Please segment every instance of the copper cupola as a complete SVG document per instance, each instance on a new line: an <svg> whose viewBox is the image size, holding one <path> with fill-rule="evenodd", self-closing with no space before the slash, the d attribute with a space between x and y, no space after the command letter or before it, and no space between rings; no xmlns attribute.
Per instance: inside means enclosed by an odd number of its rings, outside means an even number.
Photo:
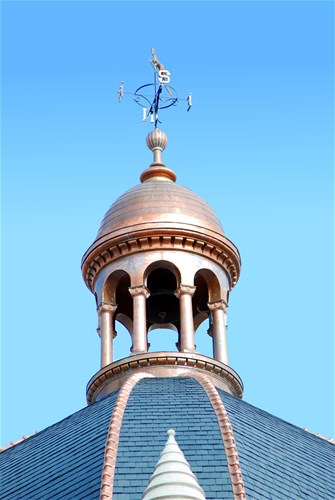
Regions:
<svg viewBox="0 0 335 500"><path fill-rule="evenodd" d="M101 398L122 385L129 375L135 370L147 371L156 376L171 376L182 375L187 370L206 370L216 385L240 397L242 393L242 382L236 373L228 365L226 338L226 317L229 292L237 282L240 270L240 259L238 250L224 234L221 224L212 208L201 198L190 190L176 183L176 174L164 165L161 152L167 147L167 135L156 127L147 137L147 144L153 153L153 162L140 176L141 183L128 191L116 200L104 216L96 238L85 254L82 261L82 271L85 282L96 298L99 324L98 330L101 340L101 370L88 382L87 397L89 403ZM176 333L176 352L151 352L148 342L148 332L157 328L173 329ZM122 323L130 334L129 357L113 361L113 341L116 321ZM211 326L208 331L213 340L213 359L196 352L194 339L195 331L209 317Z"/></svg>

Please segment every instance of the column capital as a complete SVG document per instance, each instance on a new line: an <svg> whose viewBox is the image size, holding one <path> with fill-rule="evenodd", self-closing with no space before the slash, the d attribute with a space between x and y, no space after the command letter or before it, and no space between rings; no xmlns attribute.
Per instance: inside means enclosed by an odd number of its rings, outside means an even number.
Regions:
<svg viewBox="0 0 335 500"><path fill-rule="evenodd" d="M180 284L180 285L175 292L176 297L179 298L183 295L188 295L192 297L194 295L196 288L196 286L186 285Z"/></svg>
<svg viewBox="0 0 335 500"><path fill-rule="evenodd" d="M102 302L98 307L97 309L98 313L99 314L107 312L111 313L113 315L115 312L118 306L115 304L106 303Z"/></svg>
<svg viewBox="0 0 335 500"><path fill-rule="evenodd" d="M144 296L146 300L150 295L150 293L146 286L142 285L138 286L133 286L128 288L129 292L130 293L132 297L139 296Z"/></svg>
<svg viewBox="0 0 335 500"><path fill-rule="evenodd" d="M222 299L222 300L211 302L207 304L209 308L210 311L221 310L222 310L226 313L228 308L228 304Z"/></svg>

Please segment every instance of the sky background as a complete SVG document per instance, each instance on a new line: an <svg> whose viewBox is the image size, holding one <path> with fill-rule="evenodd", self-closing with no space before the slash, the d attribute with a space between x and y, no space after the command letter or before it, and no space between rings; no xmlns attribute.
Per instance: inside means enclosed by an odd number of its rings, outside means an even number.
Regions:
<svg viewBox="0 0 335 500"><path fill-rule="evenodd" d="M120 105L115 96L123 79L127 93L152 80L153 73L148 60L152 46L171 75L171 84L183 99L192 90L194 108L187 114L185 102L161 114L161 128L167 133L170 143L164 154L165 163L177 173L178 180L208 201L219 216L227 236L238 246L242 259L241 279L230 295L228 345L230 364L244 380L245 400L292 423L328 437L334 436L333 421L334 391L333 320L333 3L328 1L196 2L2 1L1 6L2 40L2 312L2 444L43 429L86 405L85 384L99 370L99 342L94 298L83 283L80 268L81 257L94 239L103 215L118 196L139 182L139 175L151 162L151 154L144 143L151 124L142 122L142 111L128 94ZM116 359L128 355L130 344L128 335L117 327ZM211 355L205 324L195 340L201 353ZM167 332L149 340L163 347L176 340Z"/></svg>

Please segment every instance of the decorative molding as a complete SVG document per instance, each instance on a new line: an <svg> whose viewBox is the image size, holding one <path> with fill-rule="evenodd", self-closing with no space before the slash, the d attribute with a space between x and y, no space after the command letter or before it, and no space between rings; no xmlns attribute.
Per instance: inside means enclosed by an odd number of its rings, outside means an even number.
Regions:
<svg viewBox="0 0 335 500"><path fill-rule="evenodd" d="M234 496L234 500L240 500L246 498L244 483L236 445L232 428L226 409L218 392L213 383L209 380L207 375L195 372L187 374L187 375L197 380L206 392L209 399L216 414L226 455L231 482Z"/></svg>
<svg viewBox="0 0 335 500"><path fill-rule="evenodd" d="M140 174L140 179L141 183L142 183L152 178L162 178L165 180L167 180L175 182L177 178L176 174L170 169L168 168L163 164L155 162L156 163L152 163L150 167L143 171L141 175Z"/></svg>
<svg viewBox="0 0 335 500"><path fill-rule="evenodd" d="M175 296L179 299L181 296L186 294L187 295L193 296L196 290L196 286L186 285L180 284L180 285L175 292Z"/></svg>
<svg viewBox="0 0 335 500"><path fill-rule="evenodd" d="M222 299L223 300L207 303L207 304L210 311L221 310L222 310L226 313L228 308L228 304Z"/></svg>
<svg viewBox="0 0 335 500"><path fill-rule="evenodd" d="M82 271L84 280L89 289L93 291L95 280L99 272L110 263L126 255L147 251L158 250L181 250L202 255L212 260L225 269L230 279L230 287L233 288L238 280L240 272L240 257L237 249L228 239L223 237L220 239L198 234L195 232L187 231L180 229L159 229L160 235L155 230L146 229L142 236L141 231L128 233L115 237L110 237L107 241L95 242L86 253L83 258L82 265Z"/></svg>
<svg viewBox="0 0 335 500"><path fill-rule="evenodd" d="M143 285L139 285L141 286L136 286L130 287L128 288L129 292L132 297L140 296L144 296L146 300L150 295L150 293L148 289Z"/></svg>
<svg viewBox="0 0 335 500"><path fill-rule="evenodd" d="M231 393L237 397L241 398L243 394L243 385L242 381L236 372L231 368L221 362L197 353L162 352L137 354L118 360L103 368L91 378L87 385L86 394L88 404L92 404L98 398L100 393L111 383L130 375L135 371L156 368L182 368L202 370L215 379L222 380Z"/></svg>
<svg viewBox="0 0 335 500"><path fill-rule="evenodd" d="M144 373L137 373L132 375L132 377L127 380L121 389L117 398L110 422L105 447L104 456L101 479L100 496L100 500L108 500L112 499L113 493L113 487L117 454L121 427L124 414L130 394L137 383L143 378L152 377L152 375Z"/></svg>
<svg viewBox="0 0 335 500"><path fill-rule="evenodd" d="M113 316L118 306L114 304L102 302L98 307L97 309L98 315L101 315L101 313L109 313Z"/></svg>

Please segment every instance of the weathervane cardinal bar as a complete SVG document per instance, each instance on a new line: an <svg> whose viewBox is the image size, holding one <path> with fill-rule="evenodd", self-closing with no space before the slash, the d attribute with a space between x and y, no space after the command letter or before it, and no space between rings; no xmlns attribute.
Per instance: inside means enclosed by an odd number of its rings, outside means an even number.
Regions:
<svg viewBox="0 0 335 500"><path fill-rule="evenodd" d="M149 61L154 71L154 79L153 83L149 83L138 87L132 95L136 103L142 107L143 114L142 117L142 121L147 121L148 117L150 119L150 123L153 123L156 129L160 122L159 117L159 111L168 108L172 106L176 106L179 101L187 101L187 111L190 111L192 104L192 96L189 92L187 99L179 99L176 91L170 84L171 74L158 59L155 49L153 47L151 51L152 57ZM131 94L124 91L124 82L122 82L117 93L118 102L121 102L125 94Z"/></svg>

